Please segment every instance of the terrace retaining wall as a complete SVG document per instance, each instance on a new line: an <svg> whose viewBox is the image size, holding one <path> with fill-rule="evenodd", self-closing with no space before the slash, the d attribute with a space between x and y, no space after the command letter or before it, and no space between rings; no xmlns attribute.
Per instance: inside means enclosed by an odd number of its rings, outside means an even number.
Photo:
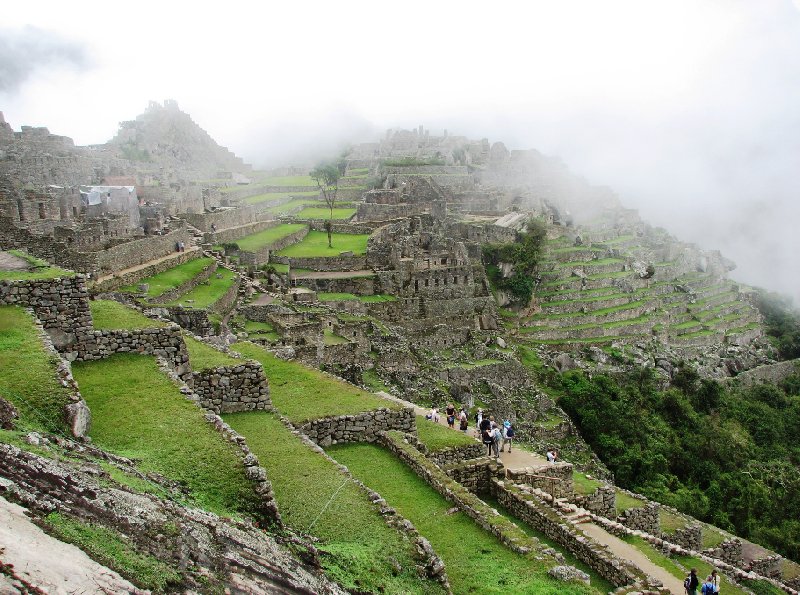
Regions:
<svg viewBox="0 0 800 595"><path fill-rule="evenodd" d="M308 233L309 229L305 227L265 245L254 251L239 251L241 265L256 265L266 263L272 260L276 262L281 262L274 255L271 259L271 254L303 240Z"/></svg>
<svg viewBox="0 0 800 595"><path fill-rule="evenodd" d="M404 432L416 432L416 419L413 409L405 408L397 410L385 408L356 414L324 418L313 420L300 426L300 430L314 442L323 447L339 443L362 442L376 442L382 433L388 430L398 430Z"/></svg>
<svg viewBox="0 0 800 595"><path fill-rule="evenodd" d="M97 255L96 268L90 272L95 276L110 273L138 266L169 255L176 252L175 247L176 243L182 242L186 245L191 245L192 237L185 225L162 236L155 235L115 245L105 250L95 253Z"/></svg>
<svg viewBox="0 0 800 595"><path fill-rule="evenodd" d="M269 220L259 221L248 223L239 226L223 229L217 229L217 232L208 231L204 233L204 242L212 244L217 244L232 243L246 236L266 230L276 226L279 222L273 218Z"/></svg>
<svg viewBox="0 0 800 595"><path fill-rule="evenodd" d="M570 498L574 495L573 486L573 465L569 463L555 463L529 467L516 471L509 470L507 474L508 479L517 483L523 483L548 493L554 498Z"/></svg>
<svg viewBox="0 0 800 595"><path fill-rule="evenodd" d="M587 495L575 496L572 500L576 505L598 515L613 519L616 515L616 491L612 486L602 485L597 488L593 493Z"/></svg>
<svg viewBox="0 0 800 595"><path fill-rule="evenodd" d="M617 521L632 530L637 530L644 531L653 535L661 535L660 518L659 511L661 506L657 503L648 501L646 506L630 508L624 511L617 517Z"/></svg>
<svg viewBox="0 0 800 595"><path fill-rule="evenodd" d="M152 303L164 303L174 300L208 280L217 269L218 265L216 261L213 261L205 267L194 277L174 288L165 292L158 296L147 300Z"/></svg>
<svg viewBox="0 0 800 595"><path fill-rule="evenodd" d="M193 250L188 252L174 253L173 258L157 262L133 271L129 271L120 275L115 275L109 278L91 285L92 293L110 292L125 286L132 285L145 278L150 277L189 261L202 256L201 250Z"/></svg>
<svg viewBox="0 0 800 595"><path fill-rule="evenodd" d="M273 262L289 265L294 268L301 268L319 271L348 271L363 270L367 267L366 260L366 256L343 256L321 257L292 257L273 255L269 258Z"/></svg>
<svg viewBox="0 0 800 595"><path fill-rule="evenodd" d="M261 365L253 361L247 361L235 366L222 366L193 372L190 386L198 396L200 406L217 414L232 413L257 410L270 410L272 407L268 382Z"/></svg>

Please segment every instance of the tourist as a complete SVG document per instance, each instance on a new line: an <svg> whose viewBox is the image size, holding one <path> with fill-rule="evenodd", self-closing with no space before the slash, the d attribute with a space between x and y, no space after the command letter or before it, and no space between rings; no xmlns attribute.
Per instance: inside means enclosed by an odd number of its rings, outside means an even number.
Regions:
<svg viewBox="0 0 800 595"><path fill-rule="evenodd" d="M217 229L217 227L215 223L212 223L211 225L211 229L212 233L216 233Z"/></svg>
<svg viewBox="0 0 800 595"><path fill-rule="evenodd" d="M483 420L483 413L482 409L479 408L475 416L476 426L476 432L480 438L480 434Z"/></svg>
<svg viewBox="0 0 800 595"><path fill-rule="evenodd" d="M547 451L546 455L547 459L550 464L554 464L555 462L556 455L555 454L555 449L551 449Z"/></svg>
<svg viewBox="0 0 800 595"><path fill-rule="evenodd" d="M454 429L455 417L455 408L453 404L449 403L446 408L447 422L448 426L452 429Z"/></svg>
<svg viewBox="0 0 800 595"><path fill-rule="evenodd" d="M510 454L512 442L514 435L513 425L507 419L503 424L502 443L500 449L501 452L504 452L505 446L508 443L508 451Z"/></svg>
<svg viewBox="0 0 800 595"><path fill-rule="evenodd" d="M489 419L481 417L481 421L478 430L479 435L483 443L487 445L488 449L487 455L491 453L491 444L493 441L491 434L491 425Z"/></svg>
<svg viewBox="0 0 800 595"><path fill-rule="evenodd" d="M697 570L694 568L692 568L689 574L684 581L684 588L686 591L687 595L696 595L697 588L699 584L699 580L697 576Z"/></svg>
<svg viewBox="0 0 800 595"><path fill-rule="evenodd" d="M468 417L464 407L462 405L459 415L459 421L460 423L459 428L462 432L467 433L468 427Z"/></svg>
<svg viewBox="0 0 800 595"><path fill-rule="evenodd" d="M495 425L492 431L492 436L494 440L492 445L494 453L495 458L499 458L499 453L498 446L502 439L502 433L499 426Z"/></svg>
<svg viewBox="0 0 800 595"><path fill-rule="evenodd" d="M430 413L426 415L426 419L430 420L436 423L438 423L440 419L440 416L438 412L438 408L437 407L433 407L430 412Z"/></svg>
<svg viewBox="0 0 800 595"><path fill-rule="evenodd" d="M701 588L701 595L715 595L715 589L714 578L710 574L706 579Z"/></svg>
<svg viewBox="0 0 800 595"><path fill-rule="evenodd" d="M175 245L175 250L176 252L180 252L181 247L180 242L176 242Z"/></svg>
<svg viewBox="0 0 800 595"><path fill-rule="evenodd" d="M714 591L715 593L719 593L720 589L720 577L717 570L715 568L711 573L712 582L714 586Z"/></svg>

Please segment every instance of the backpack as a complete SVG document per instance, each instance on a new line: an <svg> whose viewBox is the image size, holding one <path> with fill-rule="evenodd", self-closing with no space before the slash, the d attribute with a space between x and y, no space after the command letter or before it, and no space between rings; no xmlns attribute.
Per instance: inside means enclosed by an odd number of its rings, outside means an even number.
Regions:
<svg viewBox="0 0 800 595"><path fill-rule="evenodd" d="M460 429L462 430L466 430L468 427L468 423L466 417L462 417L460 421Z"/></svg>
<svg viewBox="0 0 800 595"><path fill-rule="evenodd" d="M514 437L514 433L513 426L509 426L506 433L508 438L510 439Z"/></svg>
<svg viewBox="0 0 800 595"><path fill-rule="evenodd" d="M689 591L691 583L691 575L690 575L686 577L683 583L684 589L687 591Z"/></svg>

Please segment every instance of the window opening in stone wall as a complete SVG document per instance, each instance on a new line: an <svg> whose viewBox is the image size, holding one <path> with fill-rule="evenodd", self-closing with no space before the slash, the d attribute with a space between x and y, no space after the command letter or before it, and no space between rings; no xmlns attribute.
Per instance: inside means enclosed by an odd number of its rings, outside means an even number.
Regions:
<svg viewBox="0 0 800 595"><path fill-rule="evenodd" d="M39 206L39 218L41 219L45 219L46 217L46 213L45 204L41 201L38 206Z"/></svg>

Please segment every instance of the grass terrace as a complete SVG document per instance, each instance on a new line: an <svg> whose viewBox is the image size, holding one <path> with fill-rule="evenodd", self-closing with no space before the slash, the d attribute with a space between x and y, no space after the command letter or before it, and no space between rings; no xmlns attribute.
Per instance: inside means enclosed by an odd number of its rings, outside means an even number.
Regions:
<svg viewBox="0 0 800 595"><path fill-rule="evenodd" d="M268 202L272 202L286 198L313 197L319 196L319 191L302 191L298 192L280 192L264 193L242 199L245 204L259 204Z"/></svg>
<svg viewBox="0 0 800 595"><path fill-rule="evenodd" d="M73 363L73 373L92 412L91 438L97 446L123 456L138 460L141 469L158 473L187 486L190 492L190 500L208 510L223 516L233 516L254 511L257 499L244 473L244 467L233 447L203 418L205 412L181 394L178 388L158 367L154 357L135 354L118 354L104 360Z"/></svg>
<svg viewBox="0 0 800 595"><path fill-rule="evenodd" d="M587 477L585 474L578 471L573 471L573 484L575 493L582 495L588 495L594 493L600 486L604 485L603 482Z"/></svg>
<svg viewBox="0 0 800 595"><path fill-rule="evenodd" d="M189 361L191 366L194 371L226 366L235 366L243 363L242 361L216 349L205 343L196 339L190 335L184 333L184 339L189 355Z"/></svg>
<svg viewBox="0 0 800 595"><path fill-rule="evenodd" d="M335 334L332 330L325 329L323 333L323 341L325 346L332 345L336 345L345 344L349 343L349 340L342 336Z"/></svg>
<svg viewBox="0 0 800 595"><path fill-rule="evenodd" d="M408 467L386 450L373 444L334 445L329 451L341 463L347 465L353 474L386 499L387 503L412 522L422 535L426 537L445 563L452 590L456 593L526 593L549 594L590 593L595 591L584 585L557 582L546 574L550 564L539 562L534 555L526 556L515 554L492 535L483 530L461 511L450 514L452 505L429 486Z"/></svg>
<svg viewBox="0 0 800 595"><path fill-rule="evenodd" d="M307 207L293 216L300 219L327 219L331 218L331 213L330 209L322 207ZM348 208L334 208L332 212L332 220L344 220L349 219L356 213L356 209Z"/></svg>
<svg viewBox="0 0 800 595"><path fill-rule="evenodd" d="M423 416L417 415L417 428L419 440L432 452L436 452L441 450L475 444L475 440L461 431L452 429L438 423L428 420Z"/></svg>
<svg viewBox="0 0 800 595"><path fill-rule="evenodd" d="M199 285L191 291L168 303L166 305L170 306L181 305L188 308L201 309L210 307L223 297L234 282L237 274L228 269L221 267L211 277L206 283Z"/></svg>
<svg viewBox="0 0 800 595"><path fill-rule="evenodd" d="M167 323L149 318L136 310L113 300L94 300L89 302L90 310L92 315L94 328L98 330L124 330L154 328L163 328L169 326Z"/></svg>
<svg viewBox="0 0 800 595"><path fill-rule="evenodd" d="M452 365L453 366L448 366L448 369L457 368L466 369L470 369L501 363L503 363L503 360L493 359L483 359L465 363L460 362Z"/></svg>
<svg viewBox="0 0 800 595"><path fill-rule="evenodd" d="M138 292L138 285L143 284L150 285L146 293L147 297L156 298L166 292L176 288L194 278L202 271L213 263L215 259L203 257L201 258L196 258L177 266L147 278L142 279L137 283L124 287L119 291L130 292Z"/></svg>
<svg viewBox="0 0 800 595"><path fill-rule="evenodd" d="M272 403L278 410L296 424L324 417L352 414L383 408L400 409L400 405L384 399L348 383L296 362L281 360L261 347L249 342L241 342L234 346L235 351L246 357L260 362L269 381Z"/></svg>
<svg viewBox="0 0 800 595"><path fill-rule="evenodd" d="M271 324L266 322L260 322L248 320L244 320L243 325L244 329L251 338L261 339L271 341L277 341L280 337Z"/></svg>
<svg viewBox="0 0 800 595"><path fill-rule="evenodd" d="M55 356L45 350L32 316L19 306L0 306L0 394L16 407L20 415L17 424L20 428L58 432L64 428L62 409L69 401L69 393L61 384L57 376Z"/></svg>
<svg viewBox="0 0 800 595"><path fill-rule="evenodd" d="M236 243L242 251L255 251L263 247L268 246L283 238L299 231L305 227L303 224L281 224L244 237L236 241Z"/></svg>
<svg viewBox="0 0 800 595"><path fill-rule="evenodd" d="M342 252L349 251L356 255L365 255L369 234L350 234L332 233L332 248L328 247L327 233L323 231L310 231L303 241L292 245L278 252L278 255L283 256L300 258L309 257L329 257L338 256Z"/></svg>
<svg viewBox="0 0 800 595"><path fill-rule="evenodd" d="M416 571L412 548L397 532L389 528L363 491L345 477L332 461L310 449L272 414L267 412L247 412L224 415L225 421L247 438L248 444L267 471L284 523L300 533L312 535L320 540L315 546L322 551L322 564L327 574L350 591L366 593L433 593L442 592L438 584L420 578Z"/></svg>
<svg viewBox="0 0 800 595"><path fill-rule="evenodd" d="M640 508L645 506L647 502L633 497L624 492L617 490L616 497L616 507L618 514L632 508Z"/></svg>
<svg viewBox="0 0 800 595"><path fill-rule="evenodd" d="M12 255L27 261L28 266L31 270L24 271L4 270L0 270L0 281L5 280L20 280L49 279L61 277L68 277L75 276L76 273L50 264L43 260L30 255L23 251L19 250L8 250L7 252Z"/></svg>
<svg viewBox="0 0 800 595"><path fill-rule="evenodd" d="M379 294L360 296L350 293L341 293L321 292L317 294L319 301L323 302L336 301L346 301L359 300L364 303L378 303L396 301L398 300L395 296Z"/></svg>
<svg viewBox="0 0 800 595"><path fill-rule="evenodd" d="M264 212L276 215L286 214L295 209L308 206L321 208L325 205L322 201L316 200L310 196L307 198L296 198L286 203L269 207L264 209Z"/></svg>

